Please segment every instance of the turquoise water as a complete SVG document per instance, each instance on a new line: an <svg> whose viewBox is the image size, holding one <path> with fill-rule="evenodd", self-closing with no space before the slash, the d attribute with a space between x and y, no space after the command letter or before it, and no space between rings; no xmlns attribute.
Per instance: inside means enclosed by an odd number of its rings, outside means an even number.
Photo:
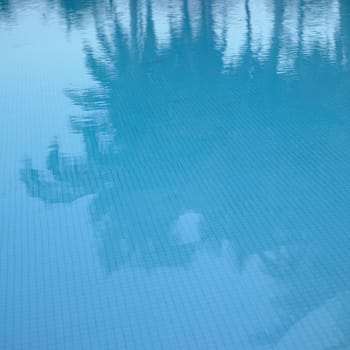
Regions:
<svg viewBox="0 0 350 350"><path fill-rule="evenodd" d="M274 349L279 350L350 349L350 2L345 0L122 0L112 1L32 0L0 0L0 350L211 349Z"/></svg>

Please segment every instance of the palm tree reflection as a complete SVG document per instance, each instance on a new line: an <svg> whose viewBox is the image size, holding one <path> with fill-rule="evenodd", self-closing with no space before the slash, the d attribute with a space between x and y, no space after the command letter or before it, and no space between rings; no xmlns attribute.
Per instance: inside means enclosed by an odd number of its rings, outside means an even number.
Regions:
<svg viewBox="0 0 350 350"><path fill-rule="evenodd" d="M348 278L350 238L346 230L348 223L346 210L341 204L349 198L334 193L342 190L338 186L350 180L348 175L331 184L333 195L322 187L329 175L319 162L320 149L330 168L343 169L335 153L350 161L343 144L334 150L333 139L321 133L313 136L318 124L313 118L314 113L322 119L327 111L326 102L330 84L336 89L350 88L347 82L339 83L339 72L335 74L332 66L323 67L323 77L305 76L304 81L284 79L278 75L299 67L301 72L313 72L312 66L319 58L303 60L303 55L311 55L314 45L325 45L328 59L335 60L338 13L336 0L331 3L335 15L327 19L328 28L334 28L330 37L315 37L312 20L304 14L305 23L300 26L299 1L289 2L282 18L282 43L279 50L272 42L276 24L271 19L267 27L254 18L259 10L266 11L273 17L274 2L265 0L262 7L255 1L237 1L232 9L230 4L205 1L170 1L169 8L160 2L147 0L127 2L127 12L118 2L109 4L116 15L110 17L106 25L96 18L98 49L85 45L86 66L97 85L93 88L66 91L71 100L85 111L85 115L72 118L72 128L83 136L87 156L80 158L62 154L57 141L50 146L46 173L34 169L29 159L20 175L30 195L51 203L68 203L86 195L94 195L90 205L90 216L99 245L101 260L110 273L125 263L149 268L170 265L186 265L204 248L220 250L225 241L235 252L237 267L242 271L250 256L259 256L265 272L282 283L280 299L276 301L276 310L281 310L279 327L261 336L260 342L276 343L291 332L302 319L332 300L347 299L350 282ZM299 103L307 94L311 96L316 88L319 101L310 101L302 113L310 119L298 119ZM243 14L222 28L227 10ZM170 10L165 28L156 16ZM348 105L343 103L335 113L335 118L345 112ZM344 344L350 344L349 334L344 334ZM291 134L301 139L297 145ZM295 25L296 33L292 31L288 24ZM171 13L173 7L182 9Z"/></svg>

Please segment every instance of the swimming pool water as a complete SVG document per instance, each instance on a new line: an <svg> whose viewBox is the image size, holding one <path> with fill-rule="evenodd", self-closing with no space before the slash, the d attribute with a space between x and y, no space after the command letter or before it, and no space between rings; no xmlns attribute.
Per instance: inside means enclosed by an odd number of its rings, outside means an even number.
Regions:
<svg viewBox="0 0 350 350"><path fill-rule="evenodd" d="M0 0L0 350L211 349L308 349L350 349L350 2L345 0L85 0Z"/></svg>

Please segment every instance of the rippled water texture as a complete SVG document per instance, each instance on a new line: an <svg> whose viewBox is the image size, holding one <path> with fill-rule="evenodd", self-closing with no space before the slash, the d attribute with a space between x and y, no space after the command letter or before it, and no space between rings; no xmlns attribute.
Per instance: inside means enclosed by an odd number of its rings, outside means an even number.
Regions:
<svg viewBox="0 0 350 350"><path fill-rule="evenodd" d="M0 350L110 350L274 349L278 350L350 349L350 2L346 0L89 0L0 0Z"/></svg>

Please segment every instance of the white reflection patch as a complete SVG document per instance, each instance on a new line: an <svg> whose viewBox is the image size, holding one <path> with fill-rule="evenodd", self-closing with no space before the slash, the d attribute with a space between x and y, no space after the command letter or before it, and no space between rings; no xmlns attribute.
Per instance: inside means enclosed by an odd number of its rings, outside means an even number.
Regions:
<svg viewBox="0 0 350 350"><path fill-rule="evenodd" d="M200 241L200 233L201 225L203 221L203 217L202 214L190 211L179 216L177 220L174 222L172 230L173 235L183 244L191 244L196 243Z"/></svg>
<svg viewBox="0 0 350 350"><path fill-rule="evenodd" d="M265 61L269 55L273 37L274 24L275 18L274 9L274 5L272 0L249 0L249 7L251 22L251 49L256 58L260 61Z"/></svg>

